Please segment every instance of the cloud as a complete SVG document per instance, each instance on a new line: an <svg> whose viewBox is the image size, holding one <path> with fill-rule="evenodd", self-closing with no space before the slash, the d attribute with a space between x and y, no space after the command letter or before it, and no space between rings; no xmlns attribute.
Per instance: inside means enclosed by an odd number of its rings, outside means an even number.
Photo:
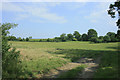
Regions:
<svg viewBox="0 0 120 80"><path fill-rule="evenodd" d="M88 15L83 18L85 18L91 21L91 22L95 22L95 23L102 19L107 17L109 15L106 16L109 3L98 3L100 4L95 6L96 8Z"/></svg>
<svg viewBox="0 0 120 80"><path fill-rule="evenodd" d="M22 20L29 17L30 16L26 14L20 14L20 15L17 15L16 19L15 20ZM19 16L19 17L18 17Z"/></svg>
<svg viewBox="0 0 120 80"><path fill-rule="evenodd" d="M58 16L58 15L54 13L50 13L48 9L43 7L40 8L39 6L39 8L35 7L28 7L30 8L26 8L26 11L32 15L33 16L37 17L48 20L51 22L62 23L64 23L68 21L66 20L65 19L63 16ZM34 8L34 9L33 10L33 8Z"/></svg>
<svg viewBox="0 0 120 80"><path fill-rule="evenodd" d="M3 2L114 2L116 0L3 0Z"/></svg>
<svg viewBox="0 0 120 80"><path fill-rule="evenodd" d="M95 23L99 21L101 19L103 19L103 16L105 12L103 11L94 11L89 15L85 16L85 18L89 20L91 22Z"/></svg>
<svg viewBox="0 0 120 80"><path fill-rule="evenodd" d="M20 7L14 4L10 3L6 2L8 3L3 3L2 6L2 10L4 11L17 12L23 12L25 10Z"/></svg>
<svg viewBox="0 0 120 80"><path fill-rule="evenodd" d="M88 20L92 23L97 24L99 24L104 25L102 24L106 25L109 25L114 27L115 25L115 20L114 19L110 19L112 18L108 15L107 10L109 7L108 7L110 3L106 2L108 3L99 3L99 5L94 6L96 7L94 11L93 9L93 13L92 11L89 15L83 17ZM103 22L104 22L104 23L103 24Z"/></svg>
<svg viewBox="0 0 120 80"><path fill-rule="evenodd" d="M78 9L84 7L86 4L86 2L72 2L74 3L69 3L68 5L68 2L66 6L66 3L64 4L65 8L69 9L70 10Z"/></svg>
<svg viewBox="0 0 120 80"><path fill-rule="evenodd" d="M39 3L30 3L28 6L26 2L26 4L10 3L6 2L8 3L3 3L3 11L12 12L18 12L18 13L15 20L22 20L26 18L35 17L40 19L40 23L43 18L45 22L45 20L48 21L58 23L64 23L68 21L62 16L60 16L55 13L50 12L49 8L47 7L51 7L52 5L52 7L61 4L59 3L51 3L53 4L46 3L50 5L47 6L46 4L42 3L43 4Z"/></svg>

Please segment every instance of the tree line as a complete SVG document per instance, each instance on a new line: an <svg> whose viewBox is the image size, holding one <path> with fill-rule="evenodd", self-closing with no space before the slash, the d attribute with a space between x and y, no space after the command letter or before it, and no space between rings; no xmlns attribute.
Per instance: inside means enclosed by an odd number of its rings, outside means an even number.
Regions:
<svg viewBox="0 0 120 80"><path fill-rule="evenodd" d="M69 33L71 34L66 34L64 33L62 34L58 37L56 37L52 39L50 38L46 39L32 40L32 37L27 37L22 39L21 37L16 38L15 36L8 36L8 40L11 41L24 41L39 42L59 42L74 41L90 41L96 43L111 42L119 42L120 41L117 36L117 34L113 32L109 32L104 36L98 36L98 35L97 31L93 29L89 29L87 33L81 34L77 31L76 32L75 30L73 34Z"/></svg>
<svg viewBox="0 0 120 80"><path fill-rule="evenodd" d="M8 41L30 41L28 40L32 39L31 35L30 37L23 38L19 37L18 38L12 35L11 36L7 36Z"/></svg>

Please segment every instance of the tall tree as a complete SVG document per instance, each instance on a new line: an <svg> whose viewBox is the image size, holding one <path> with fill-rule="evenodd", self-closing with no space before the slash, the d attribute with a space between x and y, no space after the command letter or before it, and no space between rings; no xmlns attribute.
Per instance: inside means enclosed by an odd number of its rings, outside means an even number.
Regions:
<svg viewBox="0 0 120 80"><path fill-rule="evenodd" d="M20 37L17 38L18 41L22 41L22 38Z"/></svg>
<svg viewBox="0 0 120 80"><path fill-rule="evenodd" d="M66 40L66 34L64 33L60 35L60 37L61 41L65 42Z"/></svg>
<svg viewBox="0 0 120 80"><path fill-rule="evenodd" d="M118 1L114 2L114 4L110 4L108 12L108 14L113 18L117 17L116 16L116 11L118 14L118 19L116 23L118 27L117 36L117 37L119 40L120 42L120 0L116 0Z"/></svg>
<svg viewBox="0 0 120 80"><path fill-rule="evenodd" d="M73 37L73 35L71 34L67 34L67 39L71 41L72 41Z"/></svg>
<svg viewBox="0 0 120 80"><path fill-rule="evenodd" d="M97 33L96 30L92 29L89 29L88 32L88 39L91 39L93 37L97 37Z"/></svg>
<svg viewBox="0 0 120 80"><path fill-rule="evenodd" d="M73 34L76 39L79 40L81 36L79 32L78 31L74 31L74 33Z"/></svg>
<svg viewBox="0 0 120 80"><path fill-rule="evenodd" d="M29 41L29 39L30 38L26 37L26 41Z"/></svg>
<svg viewBox="0 0 120 80"><path fill-rule="evenodd" d="M10 41L14 41L17 40L15 36L8 36L8 40Z"/></svg>
<svg viewBox="0 0 120 80"><path fill-rule="evenodd" d="M115 35L117 35L113 32L108 32L107 34L110 38L112 42L118 41L117 40L117 39Z"/></svg>
<svg viewBox="0 0 120 80"><path fill-rule="evenodd" d="M11 47L8 43L7 34L8 36L9 32L8 30L12 28L17 26L17 24L6 23L2 23L4 24L0 25L0 29L2 32L2 77L5 78L16 78L20 76L21 74L22 76L22 67L21 69L22 65L21 67L19 60L20 62L19 58L20 56L20 52L18 50L17 52L15 48L11 48Z"/></svg>
<svg viewBox="0 0 120 80"><path fill-rule="evenodd" d="M100 36L97 38L103 40L103 36Z"/></svg>
<svg viewBox="0 0 120 80"><path fill-rule="evenodd" d="M84 41L88 41L88 35L84 33L85 34L82 34L81 40Z"/></svg>
<svg viewBox="0 0 120 80"><path fill-rule="evenodd" d="M108 42L111 41L110 37L107 35L103 37L104 42Z"/></svg>

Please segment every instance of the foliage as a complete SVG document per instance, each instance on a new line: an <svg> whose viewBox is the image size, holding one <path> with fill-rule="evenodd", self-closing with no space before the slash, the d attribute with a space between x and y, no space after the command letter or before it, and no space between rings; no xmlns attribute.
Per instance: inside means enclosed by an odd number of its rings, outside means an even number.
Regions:
<svg viewBox="0 0 120 80"><path fill-rule="evenodd" d="M117 40L116 34L113 32L109 32L106 34L110 37L111 41L112 42L116 42Z"/></svg>
<svg viewBox="0 0 120 80"><path fill-rule="evenodd" d="M23 41L21 37L18 37L17 40L19 41Z"/></svg>
<svg viewBox="0 0 120 80"><path fill-rule="evenodd" d="M110 42L111 41L110 37L106 35L106 36L103 37L104 42Z"/></svg>
<svg viewBox="0 0 120 80"><path fill-rule="evenodd" d="M30 36L29 39L32 39L32 36Z"/></svg>
<svg viewBox="0 0 120 80"><path fill-rule="evenodd" d="M60 37L51 38L45 39L32 39L31 40L32 36L28 38L27 36L25 40L23 37L23 39L20 37L16 38L15 36L8 36L8 40L11 41L23 41L38 42L59 42L74 41L89 41L97 43L107 42L103 40L103 36L101 36L97 37L97 33L96 30L92 29L89 29L88 31L88 35L84 33L85 34L79 35L81 34L77 31L74 31L73 35L71 34L67 34L67 37L65 33L61 34ZM108 32L106 35L110 37L110 41L106 41L109 42L118 42L119 41L117 36L118 35L113 32ZM96 42L95 40L94 42L92 37L96 37L97 38Z"/></svg>
<svg viewBox="0 0 120 80"><path fill-rule="evenodd" d="M23 38L22 41L25 41L25 38Z"/></svg>
<svg viewBox="0 0 120 80"><path fill-rule="evenodd" d="M98 39L97 37L91 37L90 41L96 43L97 43Z"/></svg>
<svg viewBox="0 0 120 80"><path fill-rule="evenodd" d="M97 43L103 43L103 39L97 39Z"/></svg>
<svg viewBox="0 0 120 80"><path fill-rule="evenodd" d="M97 38L103 40L103 36L100 36Z"/></svg>
<svg viewBox="0 0 120 80"><path fill-rule="evenodd" d="M9 41L16 41L17 40L15 36L9 36L7 37Z"/></svg>
<svg viewBox="0 0 120 80"><path fill-rule="evenodd" d="M88 37L89 41L92 37L97 37L97 33L96 30L92 29L89 29L88 32Z"/></svg>
<svg viewBox="0 0 120 80"><path fill-rule="evenodd" d="M48 42L54 42L54 39L52 39L48 38L47 41Z"/></svg>
<svg viewBox="0 0 120 80"><path fill-rule="evenodd" d="M22 76L22 67L19 61L20 61L19 56L20 58L20 53L18 50L17 52L15 48L10 48L12 47L8 44L8 40L7 36L9 33L9 31L8 30L12 28L17 26L17 24L7 23L3 23L0 27L1 29L2 27L2 77L5 78L18 78L21 74Z"/></svg>
<svg viewBox="0 0 120 80"><path fill-rule="evenodd" d="M29 38L27 36L26 41L29 41Z"/></svg>
<svg viewBox="0 0 120 80"><path fill-rule="evenodd" d="M78 31L74 31L73 35L78 41L81 36L79 32Z"/></svg>
<svg viewBox="0 0 120 80"><path fill-rule="evenodd" d="M118 13L118 19L116 23L118 27L117 36L117 37L120 42L120 0L116 0L118 1L114 2L114 4L110 4L109 8L108 13L112 18L115 18L116 17L116 13Z"/></svg>
<svg viewBox="0 0 120 80"><path fill-rule="evenodd" d="M120 30L118 30L117 33L117 38L120 43Z"/></svg>
<svg viewBox="0 0 120 80"><path fill-rule="evenodd" d="M60 37L61 41L65 42L67 39L66 34L64 33L60 35Z"/></svg>
<svg viewBox="0 0 120 80"><path fill-rule="evenodd" d="M71 34L67 34L67 40L68 40L72 41L73 37L73 35Z"/></svg>
<svg viewBox="0 0 120 80"><path fill-rule="evenodd" d="M75 38L73 38L72 41L77 41L77 39Z"/></svg>
<svg viewBox="0 0 120 80"><path fill-rule="evenodd" d="M88 35L86 34L82 34L81 40L84 41L88 41Z"/></svg>

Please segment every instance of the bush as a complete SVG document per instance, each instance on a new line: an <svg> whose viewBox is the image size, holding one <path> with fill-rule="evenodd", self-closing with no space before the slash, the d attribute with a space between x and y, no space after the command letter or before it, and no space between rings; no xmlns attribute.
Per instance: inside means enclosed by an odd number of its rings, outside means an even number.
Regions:
<svg viewBox="0 0 120 80"><path fill-rule="evenodd" d="M54 39L54 42L61 42L61 40L59 39Z"/></svg>
<svg viewBox="0 0 120 80"><path fill-rule="evenodd" d="M17 38L18 41L22 41L22 38L20 37Z"/></svg>
<svg viewBox="0 0 120 80"><path fill-rule="evenodd" d="M77 39L75 38L73 38L72 41L77 41Z"/></svg>
<svg viewBox="0 0 120 80"><path fill-rule="evenodd" d="M96 43L97 43L98 40L97 37L91 37L90 41Z"/></svg>
<svg viewBox="0 0 120 80"><path fill-rule="evenodd" d="M50 42L50 39L48 37L47 42Z"/></svg>
<svg viewBox="0 0 120 80"><path fill-rule="evenodd" d="M42 39L40 39L39 42L42 42Z"/></svg>
<svg viewBox="0 0 120 80"><path fill-rule="evenodd" d="M15 48L11 49L11 47L8 43L7 34L10 32L8 30L16 26L17 26L17 24L5 23L6 24L3 23L0 27L1 30L2 28L2 77L5 78L17 78L21 75L23 74L22 71L22 66L20 62L20 57L19 59L20 55L20 53L18 50L17 52Z"/></svg>
<svg viewBox="0 0 120 80"><path fill-rule="evenodd" d="M97 43L102 43L103 41L103 39L97 39Z"/></svg>
<svg viewBox="0 0 120 80"><path fill-rule="evenodd" d="M110 37L106 35L106 36L103 37L103 41L106 42L110 42L111 41Z"/></svg>
<svg viewBox="0 0 120 80"><path fill-rule="evenodd" d="M26 41L29 41L29 38L26 38Z"/></svg>

